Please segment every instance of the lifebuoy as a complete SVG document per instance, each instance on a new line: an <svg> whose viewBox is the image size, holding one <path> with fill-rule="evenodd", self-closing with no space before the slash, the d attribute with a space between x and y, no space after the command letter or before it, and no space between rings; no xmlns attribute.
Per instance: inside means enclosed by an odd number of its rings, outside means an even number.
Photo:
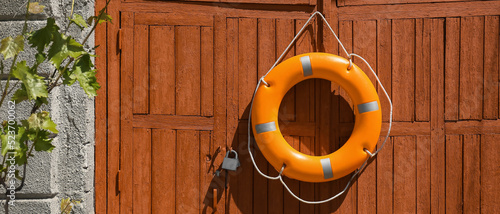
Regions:
<svg viewBox="0 0 500 214"><path fill-rule="evenodd" d="M371 81L361 69L353 64L349 70L350 62L344 58L335 55L324 53L309 53L296 56L286 60L277 66L265 77L265 82L269 85L261 84L256 92L251 113L252 127L255 139L260 150L273 167L279 172L285 164L282 174L290 178L308 182L325 182L343 177L359 168L369 156L364 150L373 151L377 143L381 129L381 111L379 97ZM338 84L347 91L354 105L355 122L354 129L348 141L338 150L328 155L322 156L314 156L306 155L296 150L287 143L281 134L278 124L278 112L281 101L288 90L301 81L312 78L317 78L329 80Z"/></svg>

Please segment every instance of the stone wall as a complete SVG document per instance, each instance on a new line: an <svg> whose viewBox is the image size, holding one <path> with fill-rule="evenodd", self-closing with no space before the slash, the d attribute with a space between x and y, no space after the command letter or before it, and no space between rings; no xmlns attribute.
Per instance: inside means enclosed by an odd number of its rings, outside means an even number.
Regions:
<svg viewBox="0 0 500 214"><path fill-rule="evenodd" d="M15 206L11 206L10 213L60 213L59 208L61 199L69 197L81 201L81 204L75 207L74 213L94 213L94 100L87 97L77 83L70 87L61 86L52 91L50 98L50 105L44 109L50 110L53 119L58 126L59 133L55 138L53 143L56 147L51 153L41 152L35 152L33 157L29 159L26 183L22 191L16 193ZM0 0L0 39L21 33L25 12L26 0ZM29 30L36 30L44 26L46 18L50 16L55 17L59 26L66 26L65 19L70 15L72 0L39 0L40 4L46 6L44 13L31 16L29 22ZM94 1L75 0L75 12L86 18L94 14ZM30 103L25 102L16 106L17 119L25 119L31 108ZM80 42L85 32L81 32L77 27L68 30ZM6 120L5 104L0 110L0 120ZM28 57L28 53L20 56L20 60L27 60L30 65L33 60ZM5 189L0 188L2 204L5 201ZM49 64L42 66L44 72L53 71ZM94 37L90 38L89 46L93 46ZM33 52L26 43L27 53ZM6 77L2 76L2 85L4 85ZM3 206L0 213L4 213Z"/></svg>

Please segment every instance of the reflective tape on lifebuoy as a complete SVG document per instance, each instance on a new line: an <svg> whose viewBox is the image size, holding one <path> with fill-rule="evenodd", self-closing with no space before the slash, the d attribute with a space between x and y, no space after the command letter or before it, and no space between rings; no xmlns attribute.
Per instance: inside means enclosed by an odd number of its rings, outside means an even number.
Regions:
<svg viewBox="0 0 500 214"><path fill-rule="evenodd" d="M358 169L369 156L364 150L373 151L378 141L382 123L379 97L371 81L361 69L355 65L348 71L349 61L344 58L335 55L324 53L309 53L290 58L277 66L266 76L265 80L269 85L261 84L255 95L251 115L253 133L260 150L273 167L279 171L285 165L283 174L291 178L308 182L324 182L340 178ZM313 78L317 78L329 80L338 84L347 91L354 105L355 122L354 129L348 141L338 150L328 155L322 156L310 156L297 151L286 142L281 133L278 124L278 112L281 101L288 90L301 81Z"/></svg>

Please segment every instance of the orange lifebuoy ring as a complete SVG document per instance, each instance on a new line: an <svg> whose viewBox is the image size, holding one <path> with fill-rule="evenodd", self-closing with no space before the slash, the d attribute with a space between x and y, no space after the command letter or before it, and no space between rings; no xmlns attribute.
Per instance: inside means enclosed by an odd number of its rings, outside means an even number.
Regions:
<svg viewBox="0 0 500 214"><path fill-rule="evenodd" d="M360 167L369 156L364 150L373 151L377 143L381 129L381 111L379 97L371 81L361 69L354 64L349 70L350 62L342 57L325 53L309 53L290 58L277 66L266 76L265 80L269 85L260 84L255 95L251 115L253 133L259 149L274 168L279 171L285 165L282 174L294 179L309 182L324 182L340 178L347 175ZM312 78L317 78L329 80L338 84L347 91L354 105L355 122L354 129L348 141L338 150L328 155L322 156L314 156L306 155L296 150L287 143L283 137L278 126L278 112L281 101L288 90L301 81Z"/></svg>

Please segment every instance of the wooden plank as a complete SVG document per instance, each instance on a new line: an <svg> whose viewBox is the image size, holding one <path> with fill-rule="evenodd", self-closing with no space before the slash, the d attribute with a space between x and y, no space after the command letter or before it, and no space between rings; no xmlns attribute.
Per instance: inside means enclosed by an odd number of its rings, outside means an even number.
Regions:
<svg viewBox="0 0 500 214"><path fill-rule="evenodd" d="M201 207L198 211L199 214L210 213L214 213L213 197L217 197L217 195L214 196L213 193L214 185L212 185L212 178L214 178L214 171L212 165L211 156L214 152L211 150L212 146L211 131L199 131L200 139L200 143L199 164L200 168L199 175L200 188L199 193L200 191L199 203ZM217 188L217 186L214 187Z"/></svg>
<svg viewBox="0 0 500 214"><path fill-rule="evenodd" d="M290 41L294 38L294 20L290 19L276 19L276 56L272 59L277 59L281 55L288 45ZM279 119L285 121L295 121L295 87L292 87L285 95L281 103L279 111ZM282 59L282 61L294 56L295 50L295 46L292 46ZM285 127L287 126L282 125L280 129Z"/></svg>
<svg viewBox="0 0 500 214"><path fill-rule="evenodd" d="M500 205L498 202L498 198L500 198L500 185L498 181L500 180L500 174L499 165L500 159L498 155L498 151L500 150L500 145L499 143L500 135L496 134L489 134L481 136L480 155L481 160L480 167L480 179L481 213L500 213Z"/></svg>
<svg viewBox="0 0 500 214"><path fill-rule="evenodd" d="M107 62L108 58L107 53L107 37L106 39L107 30L106 32L107 24L97 25L95 32L95 43L97 47L95 50L95 54L99 56L95 58L96 74L97 81L101 87L97 92L97 96L95 99L95 154L95 179L94 183L95 191L95 213L107 213L107 135L107 96L108 92L107 87ZM105 5L105 1L96 1L95 6L94 13L98 13Z"/></svg>
<svg viewBox="0 0 500 214"><path fill-rule="evenodd" d="M214 60L214 80L216 79L214 86L214 119L213 142L212 152L226 147L226 84L224 84L226 81L226 18L222 16L215 16L214 33ZM214 177L213 179L217 186L216 186L218 194L218 203L214 207L218 213L225 213L226 195L224 184L224 177ZM218 154L212 154L214 167L219 167L222 163L224 155L219 152Z"/></svg>
<svg viewBox="0 0 500 214"><path fill-rule="evenodd" d="M463 17L461 20L460 66L460 85L459 108L459 119L482 119L483 101L483 39L484 35L481 33L479 34L475 32L484 32L484 17Z"/></svg>
<svg viewBox="0 0 500 214"><path fill-rule="evenodd" d="M174 191L176 187L175 182L175 178L176 164L176 130L158 129L153 129L152 134L151 174L152 180L151 190L152 204L152 213L175 213L175 204L176 192Z"/></svg>
<svg viewBox="0 0 500 214"><path fill-rule="evenodd" d="M480 200L481 196L480 179L480 165L481 159L480 155L481 145L481 139L480 135L464 135L463 144L463 211L466 213L480 213Z"/></svg>
<svg viewBox="0 0 500 214"><path fill-rule="evenodd" d="M430 121L430 74L430 40L431 26L432 20L428 19L417 19L415 25L416 23L415 54L415 83L417 87L415 89L415 121Z"/></svg>
<svg viewBox="0 0 500 214"><path fill-rule="evenodd" d="M378 154L376 159L377 163L377 198L377 213L393 213L393 198L394 182L393 164L394 146L393 141L394 137L391 137L386 143L383 148ZM378 149L381 144L383 139L379 140Z"/></svg>
<svg viewBox="0 0 500 214"><path fill-rule="evenodd" d="M200 152L200 139L198 131L186 130L177 130L176 143L177 144L176 151L176 169L175 173L176 179L176 186L175 191L176 196L175 201L176 205L175 208L177 213L198 213L200 204L199 202L200 194L200 189L199 172L200 168L199 163L199 158L196 158ZM195 158L192 158L194 154Z"/></svg>
<svg viewBox="0 0 500 214"><path fill-rule="evenodd" d="M459 213L463 211L463 188L462 190L463 182L463 170L463 140L462 136L458 135L447 135L446 138L446 210L455 213Z"/></svg>
<svg viewBox="0 0 500 214"><path fill-rule="evenodd" d="M133 120L133 126L136 127L152 128L175 129L180 129L203 130L213 130L214 122L214 117L204 117L182 116L156 115L134 115Z"/></svg>
<svg viewBox="0 0 500 214"><path fill-rule="evenodd" d="M227 148L238 143L238 135L237 131L238 125L238 79L238 42L239 38L238 33L238 19L234 18L228 18L226 22L227 27L226 54L227 55L226 62L226 72L227 76L226 81L226 107L227 111L226 116L227 123L226 124L226 146ZM238 184L236 179L230 179L230 183L226 191L227 194L226 199L226 212L233 213L238 213L237 206L235 200L237 192L237 186Z"/></svg>
<svg viewBox="0 0 500 214"><path fill-rule="evenodd" d="M430 189L431 187L430 183L431 159L431 146L430 135L423 136L416 136L416 179L417 183L416 188L416 209L417 213L430 213L431 197Z"/></svg>
<svg viewBox="0 0 500 214"><path fill-rule="evenodd" d="M352 102L349 96L346 91L341 87L339 93L342 98L340 98L340 104L339 108L340 108L339 118L341 123L348 123L354 121L354 114L352 108ZM341 21L339 24L339 38L348 52L351 53L353 49L352 48L353 44L352 37L353 39L352 30L352 21ZM343 50L339 47L340 56L344 56Z"/></svg>
<svg viewBox="0 0 500 214"><path fill-rule="evenodd" d="M416 211L416 186L417 188L416 179L416 144L414 136L394 137L394 164L394 175L394 213L410 213Z"/></svg>
<svg viewBox="0 0 500 214"><path fill-rule="evenodd" d="M446 22L445 57L445 119L449 121L450 120L458 120L459 87L460 57L460 18L446 18Z"/></svg>
<svg viewBox="0 0 500 214"><path fill-rule="evenodd" d="M483 119L497 119L499 110L499 89L498 85L499 81L499 35L500 35L499 28L499 16L485 16L484 39L484 78L483 82L484 86L484 96L483 100L484 104L483 109Z"/></svg>
<svg viewBox="0 0 500 214"><path fill-rule="evenodd" d="M414 20L393 20L392 25L392 91L393 95L392 96L394 107L394 121L414 121L414 65L415 59L414 54L415 30L414 26L415 26Z"/></svg>
<svg viewBox="0 0 500 214"><path fill-rule="evenodd" d="M148 61L149 55L149 41L143 38L149 38L149 26L143 25L134 25L134 66L133 101L133 114L147 114L149 111L149 65Z"/></svg>
<svg viewBox="0 0 500 214"><path fill-rule="evenodd" d="M290 195L288 191L284 190L284 195L283 200L284 208L283 213L290 214L296 214L300 213L300 202L292 196ZM283 179L286 184L287 184L289 188L295 195L299 195L300 193L300 185L298 180L291 179L285 176ZM296 136L284 136L289 145L298 150L300 149L300 138Z"/></svg>
<svg viewBox="0 0 500 214"><path fill-rule="evenodd" d="M150 63L149 61L150 71L149 87L150 89L150 114L175 114L175 90L176 86L175 77L175 32L173 26L150 26L150 49L149 53L150 57Z"/></svg>
<svg viewBox="0 0 500 214"><path fill-rule="evenodd" d="M314 200L315 198L314 183L304 182L300 182L299 185L299 196L304 199L307 200ZM300 137L300 142L299 151L304 154L309 155L315 155L314 153L315 149L314 144L314 137ZM314 205L302 203L299 204L300 213L314 213Z"/></svg>
<svg viewBox="0 0 500 214"><path fill-rule="evenodd" d="M237 136L238 142L232 144L232 148L238 152L241 165L237 172L230 172L230 179L234 179L237 180L237 186L232 185L232 195L236 190L236 195L235 200L238 212L243 214L246 213L254 213L253 210L254 205L253 198L253 192L255 185L253 181L253 170L248 170L253 168L253 164L248 156L247 143L247 134L238 134Z"/></svg>
<svg viewBox="0 0 500 214"><path fill-rule="evenodd" d="M152 201L151 194L151 182L152 178L151 167L151 129L135 128L133 130L133 173L131 174L133 178L133 212L138 213L151 213L151 205Z"/></svg>
<svg viewBox="0 0 500 214"><path fill-rule="evenodd" d="M431 40L431 124L431 168L431 213L445 213L445 173L443 173L445 169L445 147L444 124L444 88L442 87L444 84L444 60L444 20L437 19L432 21Z"/></svg>
<svg viewBox="0 0 500 214"><path fill-rule="evenodd" d="M133 13L122 13L122 24L123 36L121 60L120 65L114 65L115 61L111 61L112 66L107 77L115 77L120 79L109 81L110 97L120 97L120 99L110 99L108 111L109 122L108 137L110 139L108 147L108 194L108 211L119 210L115 213L133 213L133 196L132 198L133 183L132 176L125 176L133 173L133 149L132 145L133 135L132 121L133 111L133 90L134 52L134 32ZM119 169L121 169L119 178L117 174ZM108 47L108 50L113 50L113 47ZM109 57L115 57L112 53ZM116 154L121 154L117 158ZM115 201L118 197L120 201ZM119 121L115 120L119 117Z"/></svg>
<svg viewBox="0 0 500 214"><path fill-rule="evenodd" d="M239 35L238 44L238 71L239 79L238 86L239 95L238 100L239 104L238 109L240 119L248 119L249 104L250 104L257 82L257 20L249 18L240 18L239 20L238 37Z"/></svg>
<svg viewBox="0 0 500 214"><path fill-rule="evenodd" d="M213 116L214 102L213 104L214 96L214 89L213 85L214 79L213 60L214 62L213 56L214 52L213 43L213 27L202 27L201 30L201 116Z"/></svg>
<svg viewBox="0 0 500 214"><path fill-rule="evenodd" d="M221 0L221 2L232 3L248 3L265 4L310 4L310 0Z"/></svg>
<svg viewBox="0 0 500 214"><path fill-rule="evenodd" d="M407 4L383 5L371 5L351 7L339 7L339 20L358 20L391 19L429 18L440 17L460 17L471 16L494 15L498 15L499 13L498 9L500 6L500 2L496 1L472 1L468 2L451 2L447 3ZM446 7L446 10L441 9Z"/></svg>
<svg viewBox="0 0 500 214"><path fill-rule="evenodd" d="M356 5L360 6L363 5L369 5L388 4L399 4L418 3L422 3L441 2L446 2L463 1L461 0L350 0L352 1L347 1L345 5L353 6Z"/></svg>
<svg viewBox="0 0 500 214"><path fill-rule="evenodd" d="M337 213L357 213L357 182L353 182L341 199L335 200L332 204L332 209ZM346 186L346 185L352 176L352 173L344 177L334 181L333 188L332 192L337 193L342 191ZM347 137L339 137L338 143L335 148L335 151L341 147L345 144L349 138Z"/></svg>
<svg viewBox="0 0 500 214"><path fill-rule="evenodd" d="M176 25L189 26L187 25L196 26L213 26L213 16L209 15L199 14L200 13L194 14L172 13L137 13L135 17L135 23L138 25L172 25L172 26ZM136 9L135 11L141 11Z"/></svg>
<svg viewBox="0 0 500 214"><path fill-rule="evenodd" d="M372 68L377 68L377 21L353 21L353 51L362 56L371 64ZM377 213L376 206L377 202L376 193L376 168L377 166L375 161L369 161L369 163L363 172L358 178L357 183L358 198L357 203L357 211L360 213ZM377 86L375 77L364 62L360 60L354 60L355 63L365 72L372 82L373 86Z"/></svg>
<svg viewBox="0 0 500 214"><path fill-rule="evenodd" d="M453 123L453 122L446 123L446 133L453 134L500 134L500 120L484 120L482 121L458 121Z"/></svg>
<svg viewBox="0 0 500 214"><path fill-rule="evenodd" d="M200 26L175 26L176 50L176 115L200 115L200 46Z"/></svg>
<svg viewBox="0 0 500 214"><path fill-rule="evenodd" d="M377 58L377 70L379 78L389 96L392 96L392 58L387 56L390 56L392 51L392 25L391 20L377 20L377 56L382 56ZM384 93L380 84L378 84L378 94L380 99L382 111L382 119L385 123L389 121L389 113L390 109L389 102L386 97L385 93Z"/></svg>

